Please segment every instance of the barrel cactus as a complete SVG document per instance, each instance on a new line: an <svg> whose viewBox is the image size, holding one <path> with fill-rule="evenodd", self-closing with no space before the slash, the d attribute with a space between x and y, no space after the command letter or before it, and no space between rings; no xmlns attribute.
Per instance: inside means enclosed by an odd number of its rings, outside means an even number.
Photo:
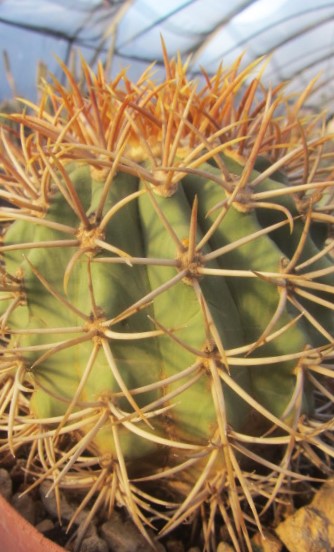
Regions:
<svg viewBox="0 0 334 552"><path fill-rule="evenodd" d="M22 447L27 451L25 468L32 476L32 487L48 478L55 493L64 487L87 490L71 522L90 503L90 518L101 508L110 513L116 505L125 508L149 542L151 526L163 536L183 523L201 519L204 549L214 549L217 518L221 517L235 550L251 550L251 533L261 529L261 517L273 504L282 502L305 475L298 470L304 461L328 475L332 456L333 396L334 274L330 229L333 222L333 169L322 118L302 109L311 87L294 101L280 86L268 91L261 82L261 60L242 70L240 61L210 77L204 73L198 83L188 77L186 64L168 59L164 51L166 79L155 83L150 66L137 82L130 82L124 71L109 83L100 65L95 75L84 62L81 87L65 65L66 87L53 77L46 85L38 106L26 101L22 112L9 116L17 131L3 125L0 163L2 240L1 250L1 452L16 455Z"/></svg>

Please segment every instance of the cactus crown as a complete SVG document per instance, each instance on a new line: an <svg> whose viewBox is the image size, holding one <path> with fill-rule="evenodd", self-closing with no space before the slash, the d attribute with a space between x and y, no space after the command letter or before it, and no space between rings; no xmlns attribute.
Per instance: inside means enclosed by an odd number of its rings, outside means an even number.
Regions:
<svg viewBox="0 0 334 552"><path fill-rule="evenodd" d="M0 449L15 454L22 446L29 447L26 469L39 481L49 478L56 494L61 487L77 487L88 490L76 514L92 499L91 517L100 506L110 512L115 504L125 506L144 535L157 518L163 523L162 535L196 514L203 517L205 547L212 546L216 514L222 516L236 550L251 549L249 529L252 519L261 531L260 515L299 478L296 461L302 457L327 473L333 452L329 435L332 425L332 378L334 316L333 311L334 275L328 229L333 223L333 168L321 116L309 116L301 110L312 85L296 100L284 95L282 85L267 91L261 83L261 60L242 70L240 59L229 69L220 68L212 78L203 72L202 86L187 78L185 64L169 60L164 50L166 78L157 85L151 78L152 66L133 84L123 72L108 83L101 65L95 75L83 62L84 92L64 65L68 88L53 78L37 106L26 102L30 112L10 116L18 130L2 129L0 192L3 229L1 277L1 320L0 409L2 430L7 432ZM274 447L279 450L276 464L265 452Z"/></svg>

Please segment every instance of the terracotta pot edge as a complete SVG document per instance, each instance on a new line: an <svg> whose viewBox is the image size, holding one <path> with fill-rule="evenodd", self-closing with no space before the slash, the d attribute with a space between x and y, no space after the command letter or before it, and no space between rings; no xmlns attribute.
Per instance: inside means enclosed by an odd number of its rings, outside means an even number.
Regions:
<svg viewBox="0 0 334 552"><path fill-rule="evenodd" d="M0 493L0 541L4 551L9 552L63 552L66 550L46 537L16 511L6 499Z"/></svg>

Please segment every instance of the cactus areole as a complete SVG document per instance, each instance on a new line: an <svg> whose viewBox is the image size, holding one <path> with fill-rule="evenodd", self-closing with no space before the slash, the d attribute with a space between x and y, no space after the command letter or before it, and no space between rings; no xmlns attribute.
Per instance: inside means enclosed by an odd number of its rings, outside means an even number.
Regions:
<svg viewBox="0 0 334 552"><path fill-rule="evenodd" d="M0 406L2 435L0 451L16 454L22 446L28 450L26 468L33 476L33 485L48 477L56 490L63 487L87 489L79 510L91 503L91 517L100 507L110 512L115 505L125 507L143 534L157 520L161 536L197 516L203 519L204 547L212 547L216 515L222 516L235 550L250 549L252 527L262 530L260 515L299 478L295 460L302 457L319 464L334 453L327 436L332 424L330 380L332 376L334 321L333 306L334 274L328 229L333 222L333 171L320 116L308 116L301 107L312 87L296 100L284 95L282 85L268 91L261 82L261 60L242 70L240 61L210 77L204 73L198 82L189 79L181 60L169 61L164 50L166 77L158 83L153 80L151 66L136 83L129 81L124 71L108 83L101 65L95 74L83 63L84 84L81 89L65 65L66 87L53 78L37 106L27 102L24 111L10 116L13 131L3 122L0 162L0 218L2 222ZM277 447L275 462L269 451Z"/></svg>

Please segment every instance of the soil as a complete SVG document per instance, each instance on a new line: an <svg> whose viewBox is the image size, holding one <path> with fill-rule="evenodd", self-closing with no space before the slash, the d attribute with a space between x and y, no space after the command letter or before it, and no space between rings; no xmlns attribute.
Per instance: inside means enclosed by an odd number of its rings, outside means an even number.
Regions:
<svg viewBox="0 0 334 552"><path fill-rule="evenodd" d="M149 548L147 542L129 518L120 510L115 510L111 518L107 520L97 515L82 537L82 527L88 511L83 511L78 519L78 523L68 530L68 522L80 502L80 497L75 497L70 493L62 493L61 500L62 519L58 520L56 500L54 494L46 495L51 483L45 482L28 494L23 494L27 486L22 469L22 462L18 459L10 465L0 468L0 492L13 507L45 536L67 550L74 552L148 552ZM160 542L154 538L154 533L149 533L156 546L156 552L201 552L203 548L200 535L189 526L184 525L180 529L164 539ZM218 537L215 549L219 552L233 552L234 549ZM280 544L280 552L284 550Z"/></svg>
<svg viewBox="0 0 334 552"><path fill-rule="evenodd" d="M69 531L67 527L70 519L80 502L80 497L75 497L70 493L62 493L61 500L62 519L58 520L56 500L54 494L46 495L51 483L45 482L28 494L24 494L27 484L24 478L20 460L17 460L10 465L0 468L0 492L13 507L26 519L40 531L43 535L69 551L82 552L148 552L148 543L133 523L121 510L113 512L112 518L107 520L97 515L82 537L82 527L88 511L84 511L79 515L78 522ZM156 546L156 552L201 552L201 547L185 544L185 539L189 541L189 536L184 528L182 537L172 536L164 539L164 542L157 542L152 532L150 535Z"/></svg>
<svg viewBox="0 0 334 552"><path fill-rule="evenodd" d="M147 542L123 510L115 510L109 520L98 514L83 534L83 526L89 510L84 510L78 517L77 523L68 530L68 523L80 503L81 497L68 491L61 494L61 504L62 520L58 519L56 498L53 493L48 494L51 483L46 481L25 495L28 484L22 468L23 458L0 463L0 493L25 518L49 539L71 552L146 552L150 549ZM275 507L264 521L265 542L259 534L255 534L252 540L255 552L297 552L296 544L289 545L292 538L303 544L302 552L318 550L334 550L334 505L334 478L323 485L317 484L318 489L307 482L301 482L295 491L289 507ZM184 525L160 541L156 540L152 531L150 536L154 542L156 552L202 552L203 546L200 531L196 531L196 525ZM216 543L211 548L216 552L234 552L234 548L225 541L226 531L222 525L217 523ZM328 548L316 547L322 543L327 539ZM312 536L307 534L312 524ZM313 472L313 477L319 477L320 473Z"/></svg>

